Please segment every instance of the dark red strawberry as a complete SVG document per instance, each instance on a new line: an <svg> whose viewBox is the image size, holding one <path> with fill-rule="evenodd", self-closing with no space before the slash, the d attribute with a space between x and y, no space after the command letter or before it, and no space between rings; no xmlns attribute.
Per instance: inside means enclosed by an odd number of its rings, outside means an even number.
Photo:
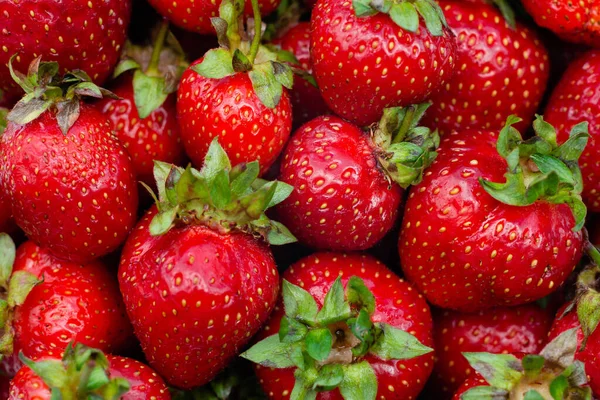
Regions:
<svg viewBox="0 0 600 400"><path fill-rule="evenodd" d="M7 64L13 55L18 54L13 64L16 69L24 71L32 60L40 56L45 60L59 62L62 72L79 69L85 70L95 83L101 84L109 77L119 58L126 36L131 10L131 0L96 0L69 2L51 0L0 0L0 91L6 91L5 95L10 98L21 97L22 89L12 80Z"/></svg>
<svg viewBox="0 0 600 400"><path fill-rule="evenodd" d="M311 56L316 80L326 102L334 112L362 127L380 119L386 107L406 106L426 100L430 95L451 78L454 69L456 44L438 5L433 0L426 0L413 3L409 1L397 1L383 11L381 2L370 0L349 1L319 0L312 12Z"/></svg>
<svg viewBox="0 0 600 400"><path fill-rule="evenodd" d="M526 9L534 19L537 24L552 31L565 40L575 43L580 43L598 47L600 40L600 4L595 0L581 0L577 1L565 0L523 0L523 4Z"/></svg>
<svg viewBox="0 0 600 400"><path fill-rule="evenodd" d="M406 206L399 243L401 264L406 277L417 286L431 303L444 308L473 311L501 305L517 305L539 299L553 292L563 283L579 261L582 250L582 227L586 212L580 196L581 184L577 159L584 149L588 137L585 123L575 127L568 142L558 148L554 128L539 118L533 123L537 136L525 142L513 126L519 119L512 116L499 134L487 131L469 131L453 132L442 140L437 159L426 173L422 183L412 188Z"/></svg>
<svg viewBox="0 0 600 400"><path fill-rule="evenodd" d="M15 106L8 115L9 124L0 139L0 183L12 206L13 215L20 228L34 241L50 250L54 255L71 261L84 262L112 252L122 244L135 222L137 205L137 188L131 161L125 150L114 136L108 119L94 107L79 101L79 94L101 97L105 91L92 84L81 70L64 76L65 84L55 76L59 66L55 63L41 63L37 58L30 68L31 77L16 74L17 78L29 94Z"/></svg>
<svg viewBox="0 0 600 400"><path fill-rule="evenodd" d="M183 169L157 162L155 171L160 201L144 217L129 238L123 251L119 272L120 287L136 334L149 362L170 384L184 389L198 386L208 382L234 358L265 321L274 306L279 289L277 268L267 243L261 239L261 235L273 244L283 244L295 240L284 226L264 216L264 210L285 199L293 188L280 182L255 181L260 170L257 161L232 167L224 151L215 140L209 149L203 170Z"/></svg>
<svg viewBox="0 0 600 400"><path fill-rule="evenodd" d="M316 253L297 262L284 273L282 295L278 307L259 336L262 340L241 356L257 363L256 370L260 382L270 399L316 399L321 400L354 399L414 399L424 386L433 366L432 337L431 315L427 304L418 292L378 261L364 254Z"/></svg>
<svg viewBox="0 0 600 400"><path fill-rule="evenodd" d="M378 242L393 226L397 216L403 189L422 178L422 172L433 160L439 139L427 129L415 126L428 106L423 105L401 109L388 109L385 116L378 126L373 126L370 133L363 132L356 126L337 117L331 116L319 117L301 127L292 137L284 153L279 179L295 187L289 198L278 207L278 214L283 222L298 238L300 242L314 248L350 251L366 249Z"/></svg>
<svg viewBox="0 0 600 400"><path fill-rule="evenodd" d="M534 31L519 23L511 25L494 6L486 4L482 1L444 0L438 2L446 16L449 25L456 37L457 47L455 63L457 67L454 75L437 94L431 97L432 105L425 117L427 126L438 128L442 134L464 129L481 129L498 130L502 128L507 117L514 114L522 118L523 122L516 126L519 130L526 129L531 122L546 88L550 68L547 52Z"/></svg>
<svg viewBox="0 0 600 400"><path fill-rule="evenodd" d="M434 339L436 351L436 362L429 386L436 395L435 399L450 398L458 388L473 372L466 359L462 356L462 352L486 352L498 354L507 354L526 353L537 354L543 347L546 342L552 319L552 314L535 304L512 307L500 307L471 314L445 310L434 313Z"/></svg>

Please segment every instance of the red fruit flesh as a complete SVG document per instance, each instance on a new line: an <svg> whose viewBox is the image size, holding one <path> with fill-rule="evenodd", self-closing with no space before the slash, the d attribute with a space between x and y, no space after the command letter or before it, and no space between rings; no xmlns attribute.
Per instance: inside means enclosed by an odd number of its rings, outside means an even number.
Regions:
<svg viewBox="0 0 600 400"><path fill-rule="evenodd" d="M317 253L298 261L283 274L284 279L307 290L321 307L326 294L337 277L341 275L344 286L351 276L360 277L375 297L376 308L371 321L385 323L410 333L426 346L432 346L432 324L429 308L421 295L412 287L375 259L369 256L357 254ZM369 362L375 371L378 382L377 398L384 398L390 400L415 398L422 389L433 368L433 352L412 359L400 360L383 360L371 354L366 355L363 359ZM294 385L294 369L271 369L256 365L256 371L260 382L270 399L288 399ZM278 333L280 321L284 314L282 305L280 301L270 320L258 337L263 338ZM342 400L340 392L336 389L328 392L320 392L317 396L317 400Z"/></svg>
<svg viewBox="0 0 600 400"><path fill-rule="evenodd" d="M302 126L292 137L284 153L279 179L293 186L295 190L277 209L279 218L303 244L320 249L347 250L362 250L372 246L381 239L394 224L401 200L402 190L398 185L391 184L378 166L369 138L356 126L334 116L317 118Z"/></svg>
<svg viewBox="0 0 600 400"><path fill-rule="evenodd" d="M197 167L202 166L207 150L214 137L219 137L219 142L228 155L233 164L258 160L263 174L274 163L288 138L291 130L292 112L289 96L285 87L279 103L274 109L267 108L256 95L249 77L247 73L240 73L220 79L205 78L189 68L183 75L178 92L177 112L184 147L193 164ZM203 59L195 61L192 66L199 64Z"/></svg>
<svg viewBox="0 0 600 400"><path fill-rule="evenodd" d="M44 61L58 61L62 72L78 69L84 70L96 83L101 84L109 77L120 56L122 46L126 39L126 33L131 11L131 1L113 0L68 1L64 0L0 0L0 91L5 91L8 97L21 96L22 90L11 77L7 65L11 57L18 53L12 65L18 71L26 71L29 64L34 58L41 55Z"/></svg>
<svg viewBox="0 0 600 400"><path fill-rule="evenodd" d="M208 382L235 357L267 318L274 306L279 289L277 268L267 245L248 234L236 232L221 234L202 226L193 225L173 228L163 236L151 237L148 226L157 210L153 207L132 233L123 251L119 273L120 284L129 316L149 362L170 384L183 388L192 388Z"/></svg>
<svg viewBox="0 0 600 400"><path fill-rule="evenodd" d="M570 65L552 94L545 111L544 118L557 129L559 143L568 140L571 128L578 123L586 121L589 123L589 132L590 136L585 150L580 158L580 164L584 186L582 196L589 210L595 212L600 212L600 163L597 155L600 150L600 50L585 53Z"/></svg>
<svg viewBox="0 0 600 400"><path fill-rule="evenodd" d="M381 13L366 17L356 18L352 1L319 0L312 12L311 55L315 77L327 104L336 114L361 126L368 125L379 120L385 107L404 106L422 102L450 78L454 67L456 44L450 31L444 27L444 34L438 37L431 35L422 22L416 33L405 31L393 22L389 16Z"/></svg>
<svg viewBox="0 0 600 400"><path fill-rule="evenodd" d="M439 2L446 16L449 25L456 37L457 45L455 74L438 93L431 97L432 105L428 110L424 121L427 126L439 129L441 134L463 129L502 129L507 117L514 114L525 120L515 127L520 130L524 130L529 126L545 90L550 69L547 51L540 42L535 32L520 24L514 29L509 26L495 6L482 3L443 0Z"/></svg>
<svg viewBox="0 0 600 400"><path fill-rule="evenodd" d="M78 262L88 261L114 251L124 241L135 222L137 205L137 188L131 161L125 150L113 135L109 121L96 108L82 104L81 115L65 136L60 130L54 112L45 112L36 120L26 125L17 125L10 123L0 139L0 179L12 204L14 218L19 226L32 240L47 248L57 257Z"/></svg>
<svg viewBox="0 0 600 400"><path fill-rule="evenodd" d="M504 182L507 165L495 149L496 133L482 131L463 131L446 135L438 151L438 156L419 185L413 187L407 202L399 243L401 263L405 276L419 288L431 303L440 307L468 311L475 311L495 306L524 304L541 298L551 293L561 285L575 267L581 256L582 246L582 232L572 232L575 222L571 211L566 204L556 205L541 201L522 207L504 205L485 192L478 179L483 178L493 182Z"/></svg>

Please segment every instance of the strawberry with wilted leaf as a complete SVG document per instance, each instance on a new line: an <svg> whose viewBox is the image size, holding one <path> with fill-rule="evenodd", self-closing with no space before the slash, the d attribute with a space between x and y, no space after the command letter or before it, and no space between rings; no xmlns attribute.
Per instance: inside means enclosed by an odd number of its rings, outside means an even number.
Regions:
<svg viewBox="0 0 600 400"><path fill-rule="evenodd" d="M357 254L316 253L297 262L284 273L280 304L259 336L263 339L241 355L258 364L256 369L260 382L270 399L315 399L324 400L351 399L372 400L383 398L390 400L416 398L431 372L433 361L431 316L427 304L418 292L378 261L369 256Z"/></svg>
<svg viewBox="0 0 600 400"><path fill-rule="evenodd" d="M251 42L245 39L249 36L244 32L240 19L243 7L243 0L226 0L221 3L220 18L215 19L214 25L219 37L220 48L211 50L198 60L183 74L178 93L177 109L182 138L186 151L195 166L200 166L212 140L217 137L230 158L237 163L259 161L261 174L276 160L291 132L292 111L288 90L293 85L293 72L287 64L278 61L276 53L260 45L261 35L261 20L257 8L254 17L254 35ZM255 5L258 0L251 0Z"/></svg>
<svg viewBox="0 0 600 400"><path fill-rule="evenodd" d="M215 138L210 147L203 167L200 171L190 168L184 169L156 162L155 173L159 195L157 205L148 212L131 234L123 250L119 271L120 285L129 316L149 362L171 385L186 389L207 383L234 358L267 318L275 304L279 288L277 267L267 244L284 244L296 240L283 225L266 217L265 210L284 200L293 189L288 185L277 181L269 182L258 179L259 169L258 161L233 167L224 151Z"/></svg>

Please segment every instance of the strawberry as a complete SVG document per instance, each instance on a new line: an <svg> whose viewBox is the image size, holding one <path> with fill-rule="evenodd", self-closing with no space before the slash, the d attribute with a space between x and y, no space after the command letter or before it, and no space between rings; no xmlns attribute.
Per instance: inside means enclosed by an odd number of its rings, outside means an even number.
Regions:
<svg viewBox="0 0 600 400"><path fill-rule="evenodd" d="M544 347L553 317L549 312L534 304L512 307L498 307L488 311L481 311L471 314L445 310L434 313L434 329L433 333L436 351L436 360L430 386L436 393L436 399L449 398L458 388L473 372L468 363L461 353L466 352L487 352L499 354L531 353L536 354Z"/></svg>
<svg viewBox="0 0 600 400"><path fill-rule="evenodd" d="M179 77L185 68L183 55L163 46L168 34L168 24L163 21L154 46L150 48L140 48L132 46L128 49L128 56L117 68L115 75L123 74L110 88L120 99L104 99L99 106L111 122L112 128L130 155L137 177L147 185L153 185L153 161L158 160L179 165L185 162L185 155L179 132L176 114L176 91Z"/></svg>
<svg viewBox="0 0 600 400"><path fill-rule="evenodd" d="M420 294L381 263L370 256L356 254L316 253L297 262L284 273L282 296L278 307L259 336L262 340L242 355L258 364L255 370L263 387L270 399L354 399L371 400L383 398L390 400L415 398L424 386L433 366L432 339L431 332L432 326L429 308Z"/></svg>
<svg viewBox="0 0 600 400"><path fill-rule="evenodd" d="M131 11L131 0L96 0L71 2L62 2L54 0L1 0L0 5L0 88L8 98L20 97L22 90L12 79L7 65L11 57L16 54L14 65L17 70L25 69L33 59L41 56L45 60L58 62L63 72L79 69L86 71L96 84L102 84L110 75L119 58L122 47L126 39L126 33Z"/></svg>
<svg viewBox="0 0 600 400"><path fill-rule="evenodd" d="M359 0L355 1L319 0L311 13L311 55L315 78L327 104L338 115L360 126L368 125L380 119L385 108L408 105L422 102L451 78L454 69L456 44L439 7L433 0L415 2L402 0L394 1Z"/></svg>
<svg viewBox="0 0 600 400"><path fill-rule="evenodd" d="M461 129L481 129L492 130L501 129L507 117L514 113L524 120L516 128L525 129L531 122L546 88L550 68L547 51L534 31L519 23L510 22L504 19L500 11L493 6L480 1L441 0L439 3L445 14L449 25L456 37L457 47L455 62L457 66L454 76L445 84L445 88L430 98L434 105L427 111L425 125L438 128L442 134Z"/></svg>
<svg viewBox="0 0 600 400"><path fill-rule="evenodd" d="M8 199L0 187L0 232L6 232L10 233L16 229L16 227L12 218L12 211L10 207L10 203ZM0 137L5 129L7 124L6 117L8 110L4 108L0 107Z"/></svg>
<svg viewBox="0 0 600 400"><path fill-rule="evenodd" d="M512 116L499 134L489 131L461 131L452 133L443 138L437 159L426 173L422 183L412 188L406 206L399 242L401 265L406 277L417 286L431 303L440 307L466 311L475 311L495 306L524 304L541 298L553 292L564 282L579 260L582 252L582 227L586 211L581 199L581 179L577 159L584 149L588 137L586 124L577 125L572 131L569 141L558 147L554 128L539 117L534 123L536 137L524 142L518 131L511 126L521 120Z"/></svg>
<svg viewBox="0 0 600 400"><path fill-rule="evenodd" d="M238 21L244 0L224 0L221 5L221 17L216 24L219 40L223 47L209 51L205 56L195 62L184 72L178 92L177 112L183 142L188 155L194 165L200 166L214 137L218 137L229 157L237 162L260 161L261 173L266 172L276 159L288 138L291 129L292 115L291 105L287 89L293 84L293 73L288 66L277 61L275 53L260 45L260 14L254 16L255 31L252 43L240 40Z"/></svg>
<svg viewBox="0 0 600 400"><path fill-rule="evenodd" d="M600 122L600 104L597 99L600 95L600 51L591 51L584 54L571 64L554 90L545 110L545 116L548 122L553 124L557 128L559 141L564 142L569 138L568 133L572 127L578 123L588 121L590 128L590 139L587 147L581 157L580 163L584 182L583 198L590 211L600 212L600 184L597 178L600 174L600 166L595 156L600 147L600 141L598 137L600 133L598 126Z"/></svg>
<svg viewBox="0 0 600 400"><path fill-rule="evenodd" d="M171 400L167 386L157 374L146 366L138 361L128 358L105 355L99 350L89 348L80 344L68 347L62 360L50 357L35 362L23 357L26 364L11 381L9 400L23 399L27 400L74 399L106 399L137 400L141 399L164 400Z"/></svg>
<svg viewBox="0 0 600 400"><path fill-rule="evenodd" d="M434 150L438 143L437 135L424 128L416 126L428 104L413 107L389 109L378 126L373 126L369 135L353 124L333 116L320 117L308 122L295 132L284 153L279 178L296 189L277 209L280 219L299 239L301 243L315 248L349 251L367 249L379 241L393 226L398 214L403 188L421 179L423 169L429 165L435 156Z"/></svg>
<svg viewBox="0 0 600 400"><path fill-rule="evenodd" d="M35 242L49 249L55 255L70 261L84 262L112 252L124 241L135 222L137 205L137 189L130 159L122 145L114 138L109 121L96 108L79 101L79 95L101 96L109 93L95 86L84 72L78 71L68 74L61 80L55 76L58 70L57 63L40 63L39 57L31 64L28 77L13 71L16 78L28 93L8 114L9 124L0 139L0 184L7 195L17 224Z"/></svg>
<svg viewBox="0 0 600 400"><path fill-rule="evenodd" d="M188 168L184 170L164 163L156 163L155 174L159 191L158 206L151 208L131 234L124 248L119 269L119 281L128 313L149 363L172 385L186 389L207 383L236 355L266 320L274 305L279 289L277 268L267 244L259 236L274 244L284 244L294 240L285 227L265 217L264 210L285 199L293 188L280 182L256 181L259 169L258 161L233 167L215 138L209 149L205 164L201 171Z"/></svg>
<svg viewBox="0 0 600 400"><path fill-rule="evenodd" d="M582 0L578 1L560 0L523 0L522 3L525 8L531 15L537 24L552 31L565 40L575 43L580 43L597 47L600 39L600 4L595 0Z"/></svg>

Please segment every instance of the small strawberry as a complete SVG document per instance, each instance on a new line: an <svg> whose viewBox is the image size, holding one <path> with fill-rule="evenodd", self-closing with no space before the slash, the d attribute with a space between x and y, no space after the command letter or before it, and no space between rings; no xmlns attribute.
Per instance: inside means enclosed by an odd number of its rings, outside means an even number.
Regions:
<svg viewBox="0 0 600 400"><path fill-rule="evenodd" d="M565 40L575 43L579 43L597 47L600 42L600 4L595 0L581 0L577 1L565 0L522 0L523 5L539 26L549 29Z"/></svg>
<svg viewBox="0 0 600 400"><path fill-rule="evenodd" d="M430 302L440 307L468 311L475 311L495 306L524 304L541 298L555 291L574 269L582 254L582 227L586 212L580 196L582 184L577 159L584 149L588 137L586 124L576 125L567 143L557 146L555 129L540 117L534 122L535 137L525 142L512 126L521 119L511 116L499 134L487 131L461 131L452 133L443 138L437 159L426 173L422 183L412 188L406 206L399 242L399 252L404 275L419 288Z"/></svg>
<svg viewBox="0 0 600 400"><path fill-rule="evenodd" d="M419 182L422 177L422 172L433 160L438 142L437 134L416 125L428 106L428 104L403 108L387 109L380 123L372 127L370 134L362 131L356 126L337 117L331 116L320 117L309 122L296 131L285 150L279 179L295 187L289 198L278 207L277 212L282 221L299 239L301 243L315 248L349 251L367 249L379 241L392 227L397 217L403 189L414 182Z"/></svg>
<svg viewBox="0 0 600 400"><path fill-rule="evenodd" d="M261 173L265 172L276 159L288 138L291 129L292 111L287 88L292 88L293 74L289 66L276 60L277 54L260 45L261 25L260 14L256 13L254 18L255 32L251 43L241 40L239 19L244 0L224 0L221 5L219 18L215 22L221 48L211 50L202 58L196 61L183 75L178 92L177 112L184 146L194 165L200 166L213 139L217 137L230 158L236 162L250 162L256 160L260 162Z"/></svg>
<svg viewBox="0 0 600 400"><path fill-rule="evenodd" d="M415 398L424 386L433 366L432 340L431 333L432 326L429 308L420 294L381 263L369 256L356 254L316 253L297 262L285 271L280 304L259 336L264 339L241 355L257 364L256 371L263 388L271 399L313 399L324 400L351 399L372 400L384 398L390 400Z"/></svg>
<svg viewBox="0 0 600 400"><path fill-rule="evenodd" d="M119 280L128 313L149 363L172 385L186 389L207 383L236 355L265 321L274 306L279 289L277 269L270 250L262 236L272 244L284 244L294 240L285 227L265 216L264 211L285 199L292 189L284 183L256 180L259 170L258 161L233 167L215 138L209 149L204 167L199 171L190 168L184 169L157 162L155 170L160 201L143 218L130 236L123 251L119 271Z"/></svg>
<svg viewBox="0 0 600 400"><path fill-rule="evenodd" d="M135 223L137 204L137 188L130 159L125 150L112 134L110 123L97 109L79 101L80 94L98 97L110 93L92 84L84 71L75 71L64 76L62 80L57 77L58 67L57 63L40 63L39 57L30 66L29 75L25 76L11 69L18 82L28 93L8 114L9 124L0 139L0 183L12 206L13 215L20 228L35 242L47 248L58 257L77 262L84 262L112 252L120 246Z"/></svg>
<svg viewBox="0 0 600 400"><path fill-rule="evenodd" d="M451 32L447 27L443 13L433 0L424 0L415 2L402 0L394 1L359 0L353 1L319 0L312 12L311 56L315 78L326 102L335 113L360 126L365 126L380 119L385 108L408 105L424 101L435 91L451 78L454 69L456 44Z"/></svg>
<svg viewBox="0 0 600 400"><path fill-rule="evenodd" d="M507 21L498 9L481 1L441 0L439 3L446 16L449 25L456 37L457 47L455 62L457 67L454 75L437 94L431 97L432 105L425 117L427 126L438 128L442 134L461 129L484 129L493 130L502 128L507 117L514 113L524 120L516 128L520 130L529 126L546 88L550 68L547 51L534 31L521 24Z"/></svg>
<svg viewBox="0 0 600 400"><path fill-rule="evenodd" d="M96 84L102 84L110 75L119 58L122 46L125 42L127 29L131 11L131 0L105 0L71 1L65 2L53 0L1 0L0 5L0 89L9 98L21 97L22 90L12 79L7 66L11 57L17 54L13 64L16 69L21 70L25 69L33 59L41 56L44 60L58 62L62 72L80 69L86 71Z"/></svg>
<svg viewBox="0 0 600 400"><path fill-rule="evenodd" d="M552 315L548 312L535 304L512 307L500 307L471 314L445 310L434 313L434 329L433 333L436 351L436 361L429 385L436 394L436 399L450 398L458 388L473 372L467 361L463 356L462 352L488 352L498 354L532 353L537 354L543 347L546 342L549 329L552 322Z"/></svg>

